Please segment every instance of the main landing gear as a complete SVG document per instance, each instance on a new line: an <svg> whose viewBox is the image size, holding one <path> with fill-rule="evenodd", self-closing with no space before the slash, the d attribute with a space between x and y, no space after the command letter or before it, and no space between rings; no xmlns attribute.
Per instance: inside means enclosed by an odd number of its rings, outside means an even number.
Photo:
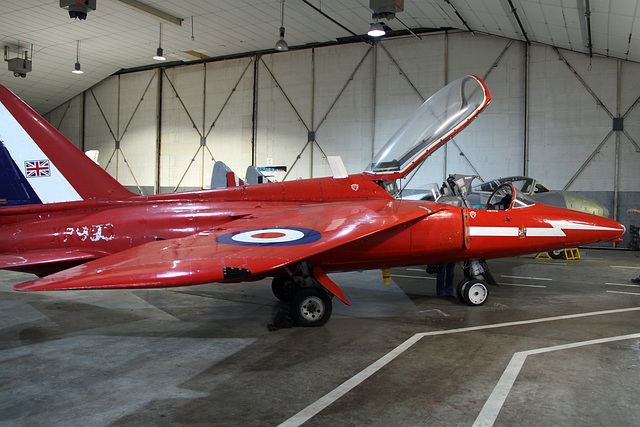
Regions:
<svg viewBox="0 0 640 427"><path fill-rule="evenodd" d="M498 285L484 259L465 262L464 270L465 278L457 285L457 296L459 300L464 302L469 305L474 306L479 306L485 303L489 295L489 284Z"/></svg>
<svg viewBox="0 0 640 427"><path fill-rule="evenodd" d="M318 283L313 276L304 274L300 275L293 275L289 277L283 276L277 276L273 278L272 285L272 290L274 294L279 300L289 303L289 314L291 322L295 325L300 326L322 326L328 321L332 313L332 301L333 295ZM280 314L276 318L281 318L284 316Z"/></svg>

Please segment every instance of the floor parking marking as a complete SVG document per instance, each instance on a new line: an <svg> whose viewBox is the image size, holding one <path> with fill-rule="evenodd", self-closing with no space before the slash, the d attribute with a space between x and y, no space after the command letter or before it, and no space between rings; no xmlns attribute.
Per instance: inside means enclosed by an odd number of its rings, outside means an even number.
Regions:
<svg viewBox="0 0 640 427"><path fill-rule="evenodd" d="M612 268L619 268L634 269L638 269L638 267L636 266L609 266Z"/></svg>
<svg viewBox="0 0 640 427"><path fill-rule="evenodd" d="M418 276L408 275L404 275L392 274L389 276L393 277L412 278L419 279L436 280L436 278L432 277Z"/></svg>
<svg viewBox="0 0 640 427"><path fill-rule="evenodd" d="M504 403L528 356L593 345L640 338L640 333L597 339L542 348L519 352L514 353L512 358L475 421L472 427L485 427L493 425Z"/></svg>
<svg viewBox="0 0 640 427"><path fill-rule="evenodd" d="M617 286L630 287L640 288L640 285L636 284L629 284L611 283L605 283L605 285Z"/></svg>
<svg viewBox="0 0 640 427"><path fill-rule="evenodd" d="M425 269L408 268L405 269L408 271L414 271L425 272Z"/></svg>
<svg viewBox="0 0 640 427"><path fill-rule="evenodd" d="M551 281L554 279L548 278L529 277L527 276L515 276L505 275L501 275L501 277L519 279L525 279L536 280Z"/></svg>
<svg viewBox="0 0 640 427"><path fill-rule="evenodd" d="M344 382L336 388L279 425L279 427L298 427L316 415L356 387L410 348L424 337L444 335L485 330L514 326L528 325L532 324L604 315L640 311L640 306L631 308L619 309L574 314L503 323L436 331L417 333L408 339L357 374Z"/></svg>
<svg viewBox="0 0 640 427"><path fill-rule="evenodd" d="M605 292L612 293L620 294L633 295L640 295L640 293L629 292L617 291L612 291L608 290Z"/></svg>
<svg viewBox="0 0 640 427"><path fill-rule="evenodd" d="M522 284L512 283L499 283L500 286L510 286L523 287L542 288L547 288L547 286L541 285Z"/></svg>

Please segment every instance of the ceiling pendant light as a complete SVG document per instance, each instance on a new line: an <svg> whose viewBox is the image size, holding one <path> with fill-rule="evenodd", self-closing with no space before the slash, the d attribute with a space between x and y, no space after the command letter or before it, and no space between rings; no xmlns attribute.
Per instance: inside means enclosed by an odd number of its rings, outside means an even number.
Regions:
<svg viewBox="0 0 640 427"><path fill-rule="evenodd" d="M284 39L285 32L284 23L284 1L286 0L281 0L281 25L279 29L280 39L276 42L275 49L278 51L288 51L289 49L288 45Z"/></svg>
<svg viewBox="0 0 640 427"><path fill-rule="evenodd" d="M78 40L77 43L77 51L76 62L74 68L74 70L72 70L72 73L77 74L82 74L84 73L81 68L81 64L79 62L79 56L80 40Z"/></svg>
<svg viewBox="0 0 640 427"><path fill-rule="evenodd" d="M162 61L166 60L165 56L163 55L162 42L162 23L160 23L159 42L159 46L157 49L156 54L157 55L153 56L153 59L158 61Z"/></svg>
<svg viewBox="0 0 640 427"><path fill-rule="evenodd" d="M374 22L371 26L368 32L368 35L372 37L380 37L384 35L386 33L382 25L378 22L378 17L377 19L376 17Z"/></svg>

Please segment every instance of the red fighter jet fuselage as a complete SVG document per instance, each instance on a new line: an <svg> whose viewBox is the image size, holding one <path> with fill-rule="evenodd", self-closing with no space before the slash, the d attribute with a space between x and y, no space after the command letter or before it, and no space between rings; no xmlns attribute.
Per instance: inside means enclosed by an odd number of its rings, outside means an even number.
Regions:
<svg viewBox="0 0 640 427"><path fill-rule="evenodd" d="M395 180L401 178L476 117L491 99L485 86L477 77L469 76L452 83L431 97L385 146L363 174L284 182L236 186L222 189L149 196L131 194L5 88L0 86L0 162L6 185L0 194L0 268L34 273L43 277L14 286L18 290L48 290L169 287L208 283L256 280L273 275L273 291L278 298L291 302L291 316L300 325L324 325L331 313L331 295L349 303L338 286L325 273L460 261L473 261L539 252L619 239L625 227L610 219L535 203L507 184L497 189L482 210L426 201L397 200L392 196ZM471 273L457 291L471 305L481 304L486 298L486 284Z"/></svg>

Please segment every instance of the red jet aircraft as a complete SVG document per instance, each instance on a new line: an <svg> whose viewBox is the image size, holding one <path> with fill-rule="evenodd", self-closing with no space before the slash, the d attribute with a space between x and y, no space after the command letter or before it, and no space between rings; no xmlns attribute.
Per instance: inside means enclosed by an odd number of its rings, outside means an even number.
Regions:
<svg viewBox="0 0 640 427"><path fill-rule="evenodd" d="M428 99L388 142L363 173L286 182L236 186L222 189L144 196L129 192L7 89L0 85L0 172L3 184L0 190L0 268L33 273L41 277L15 286L16 291L127 288L157 288L219 282L251 281L273 276L272 288L276 297L290 302L290 314L297 325L322 325L331 317L332 295L349 304L339 287L327 276L327 272L362 270L458 261L470 261L465 278L458 287L458 296L472 306L485 302L488 292L483 260L578 246L595 242L620 240L625 226L606 218L539 204L518 193L509 183L497 188L483 210L434 202L394 199L398 181L421 164L424 159L473 120L491 99L485 84L473 75L452 82Z"/></svg>

